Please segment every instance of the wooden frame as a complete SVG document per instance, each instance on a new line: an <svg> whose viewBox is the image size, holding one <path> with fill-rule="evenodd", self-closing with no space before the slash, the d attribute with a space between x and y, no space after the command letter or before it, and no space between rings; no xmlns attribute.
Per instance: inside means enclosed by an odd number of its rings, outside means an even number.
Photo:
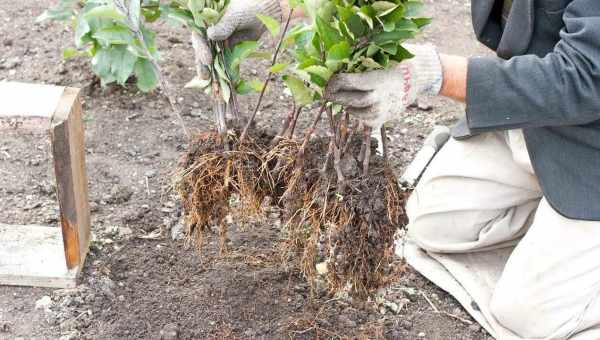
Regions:
<svg viewBox="0 0 600 340"><path fill-rule="evenodd" d="M55 169L57 196L60 209L60 228L49 226L15 226L0 224L0 285L13 285L68 288L75 286L77 277L83 266L89 249L90 237L90 217L88 197L88 186L85 162L84 129L82 121L82 108L79 89L44 85L38 85L10 82L0 82L0 139L3 130L25 131L29 130L48 131L51 143Z"/></svg>

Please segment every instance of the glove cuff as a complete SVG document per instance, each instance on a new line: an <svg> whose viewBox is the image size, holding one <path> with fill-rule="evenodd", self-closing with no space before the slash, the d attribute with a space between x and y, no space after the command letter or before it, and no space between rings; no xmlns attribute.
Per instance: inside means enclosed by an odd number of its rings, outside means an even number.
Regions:
<svg viewBox="0 0 600 340"><path fill-rule="evenodd" d="M281 6L280 1L276 0L257 0L257 4L260 8L260 14L266 15L272 17L277 20L281 22L283 18L283 12Z"/></svg>
<svg viewBox="0 0 600 340"><path fill-rule="evenodd" d="M415 57L409 60L414 78L414 87L418 94L424 94L433 96L437 96L440 93L443 81L443 72L440 57L435 47L430 44L425 45L406 45L407 50L412 53Z"/></svg>

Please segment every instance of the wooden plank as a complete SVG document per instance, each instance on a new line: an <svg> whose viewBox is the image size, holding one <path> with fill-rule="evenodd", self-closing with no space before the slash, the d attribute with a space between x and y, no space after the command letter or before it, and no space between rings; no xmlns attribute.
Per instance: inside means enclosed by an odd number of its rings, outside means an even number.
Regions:
<svg viewBox="0 0 600 340"><path fill-rule="evenodd" d="M0 82L0 131L10 129L39 130L43 131L49 129L51 120L62 97L65 87L48 85L32 84L13 82Z"/></svg>
<svg viewBox="0 0 600 340"><path fill-rule="evenodd" d="M19 226L0 224L0 285L32 286L58 288L72 288L76 286L77 270L70 270L66 267L60 228L40 226Z"/></svg>
<svg viewBox="0 0 600 340"><path fill-rule="evenodd" d="M89 248L90 238L90 218L88 196L88 185L85 161L85 150L84 131L82 119L82 107L78 89L66 88L52 119L52 127L50 132L56 175L58 197L61 214L60 218L67 266L69 269L82 268Z"/></svg>

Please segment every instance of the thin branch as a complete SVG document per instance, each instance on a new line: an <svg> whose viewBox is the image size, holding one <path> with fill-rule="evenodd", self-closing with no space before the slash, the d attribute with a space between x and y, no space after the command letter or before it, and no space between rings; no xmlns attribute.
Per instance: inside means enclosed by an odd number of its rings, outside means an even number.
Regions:
<svg viewBox="0 0 600 340"><path fill-rule="evenodd" d="M126 16L127 20L127 25L129 29L139 41L143 51L148 59L151 63L157 75L159 86L163 91L163 93L173 112L179 120L182 129L188 140L192 138L185 125L185 121L181 115L181 111L174 97L171 93L168 87L168 83L164 78L160 66L154 57L150 52L144 37L140 29L140 22L133 22L131 19L131 14L129 10L121 0L116 0L115 3L120 12Z"/></svg>
<svg viewBox="0 0 600 340"><path fill-rule="evenodd" d="M331 161L332 156L334 152L335 143L333 139L331 139L329 144L328 151L326 155L324 163L320 171L322 178L325 178L325 176L329 167L329 165Z"/></svg>
<svg viewBox="0 0 600 340"><path fill-rule="evenodd" d="M364 131L364 142L365 150L363 162L363 175L366 176L368 175L371 155L371 134L372 130L371 127L365 126Z"/></svg>
<svg viewBox="0 0 600 340"><path fill-rule="evenodd" d="M304 151L307 146L310 139L313 133L315 132L317 125L321 119L322 116L327 106L327 102L323 102L320 109L318 114L317 114L305 136L303 143L301 147L300 152L303 154Z"/></svg>
<svg viewBox="0 0 600 340"><path fill-rule="evenodd" d="M302 106L297 109L291 126L289 130L288 136L290 139L293 138L294 134L298 119L303 108Z"/></svg>
<svg viewBox="0 0 600 340"><path fill-rule="evenodd" d="M292 122L296 114L296 104L297 103L293 102L292 110L286 115L286 117L283 121L282 128L281 126L280 130L270 143L272 146L277 144L280 140L284 138L286 134L289 129Z"/></svg>
<svg viewBox="0 0 600 340"><path fill-rule="evenodd" d="M341 149L338 145L334 143L334 166L337 175L338 191L341 195L345 191L344 189L345 177L342 170L341 165L341 159L342 161L341 153Z"/></svg>
<svg viewBox="0 0 600 340"><path fill-rule="evenodd" d="M270 71L263 85L258 101L254 110L241 135L240 140L240 144L244 141L248 133L248 131L254 120L261 106L262 101L266 92L267 87L273 75L273 71ZM275 65L282 46L285 37L289 27L294 10L292 7L289 12L287 20L283 31L279 39L277 47L272 60L271 66Z"/></svg>
<svg viewBox="0 0 600 340"><path fill-rule="evenodd" d="M389 153L387 137L387 133L384 125L381 128L381 136L383 152L383 155L386 166L387 165L389 158Z"/></svg>

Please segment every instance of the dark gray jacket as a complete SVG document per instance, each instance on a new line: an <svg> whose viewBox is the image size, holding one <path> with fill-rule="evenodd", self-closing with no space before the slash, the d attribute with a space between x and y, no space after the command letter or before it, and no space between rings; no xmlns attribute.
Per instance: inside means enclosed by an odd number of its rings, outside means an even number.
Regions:
<svg viewBox="0 0 600 340"><path fill-rule="evenodd" d="M497 130L523 129L532 162L547 200L558 212L569 218L589 220L600 220L600 0L515 0L505 29L500 28L502 0L472 0L472 10L474 29L479 40L497 52L498 57L472 58L468 63L467 124L471 134Z"/></svg>

